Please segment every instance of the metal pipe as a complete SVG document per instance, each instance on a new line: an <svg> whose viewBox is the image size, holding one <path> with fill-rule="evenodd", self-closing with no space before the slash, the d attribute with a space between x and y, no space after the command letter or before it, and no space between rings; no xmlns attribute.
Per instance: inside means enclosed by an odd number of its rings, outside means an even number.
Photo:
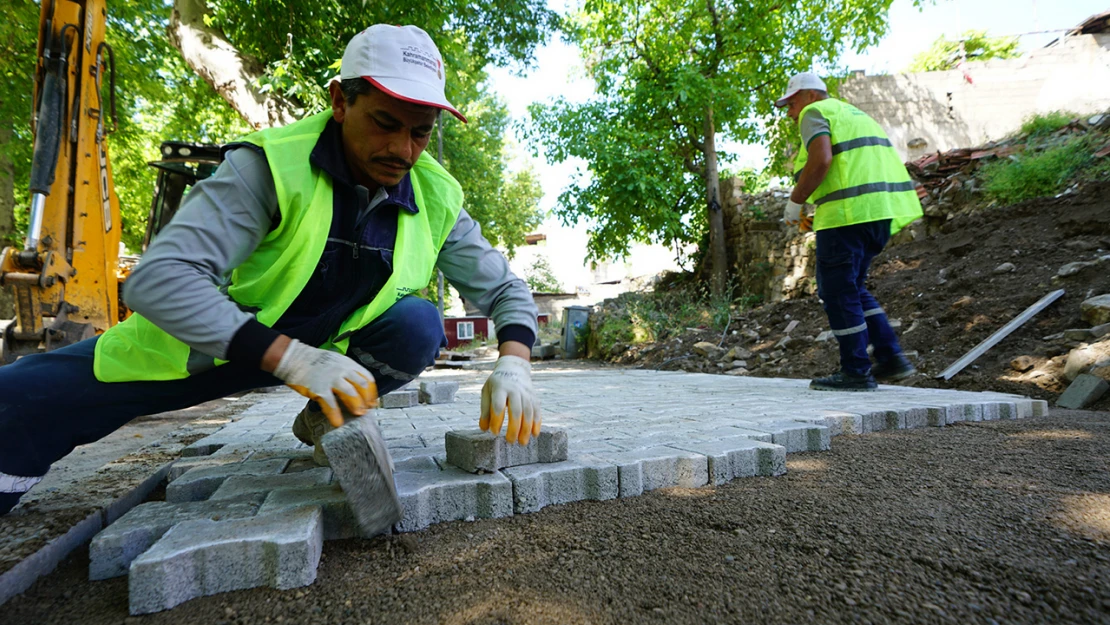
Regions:
<svg viewBox="0 0 1110 625"><path fill-rule="evenodd" d="M25 243L25 250L31 251L36 250L40 239L44 212L44 206L46 198L46 194L35 192L32 196L29 229L29 233Z"/></svg>

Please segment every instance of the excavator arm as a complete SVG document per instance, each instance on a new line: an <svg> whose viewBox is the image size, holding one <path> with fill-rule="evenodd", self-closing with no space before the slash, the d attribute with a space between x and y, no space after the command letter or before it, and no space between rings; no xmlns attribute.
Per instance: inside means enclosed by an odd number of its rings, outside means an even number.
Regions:
<svg viewBox="0 0 1110 625"><path fill-rule="evenodd" d="M3 332L2 362L9 363L23 355L50 350L99 334L121 320L119 255L120 213L113 188L106 138L115 127L114 60L111 47L105 42L106 16L105 0L42 0L35 90L34 145L30 184L31 200L29 228L22 247L7 247L0 256L0 284L15 291L16 318Z"/></svg>

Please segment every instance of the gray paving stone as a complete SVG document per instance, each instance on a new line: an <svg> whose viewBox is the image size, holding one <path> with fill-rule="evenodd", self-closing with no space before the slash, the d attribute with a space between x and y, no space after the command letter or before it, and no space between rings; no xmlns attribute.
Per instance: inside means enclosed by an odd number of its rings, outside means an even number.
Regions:
<svg viewBox="0 0 1110 625"><path fill-rule="evenodd" d="M568 438L566 430L545 427L537 437L532 437L527 445L511 444L506 442L503 435L496 436L480 429L448 431L445 436L447 462L468 472L486 471L490 472L509 467L537 463L561 462L568 458Z"/></svg>
<svg viewBox="0 0 1110 625"><path fill-rule="evenodd" d="M513 490L511 481L502 473L474 474L449 466L439 473L423 472L396 473L395 478L398 494L403 510L402 520L397 523L398 530L403 532L419 530L433 524L448 521L511 516L513 512Z"/></svg>
<svg viewBox="0 0 1110 625"><path fill-rule="evenodd" d="M395 472L408 472L437 471L441 470L433 456L417 456L394 462Z"/></svg>
<svg viewBox="0 0 1110 625"><path fill-rule="evenodd" d="M130 614L137 615L162 611L194 598L235 590L266 586L282 590L309 585L315 580L323 542L322 514L319 508L303 508L249 518L220 521L205 520L187 521L174 526L150 549L131 563L129 579Z"/></svg>
<svg viewBox="0 0 1110 625"><path fill-rule="evenodd" d="M974 422L982 420L982 408L981 404L973 404L969 403L965 404L950 405L946 407L946 424L951 424L961 422Z"/></svg>
<svg viewBox="0 0 1110 625"><path fill-rule="evenodd" d="M172 482L191 469L201 467L210 467L243 462L250 457L252 452L248 451L244 451L236 454L229 454L217 457L209 456L198 456L184 457L174 461L167 473L167 481Z"/></svg>
<svg viewBox="0 0 1110 625"><path fill-rule="evenodd" d="M583 500L606 500L618 497L619 483L617 466L589 456L575 456L565 461L553 463L535 464L506 468L500 471L512 482L513 498L513 513L518 514L535 512L547 506Z"/></svg>
<svg viewBox="0 0 1110 625"><path fill-rule="evenodd" d="M266 495L265 500L258 512L259 516L280 511L307 508L321 508L323 516L323 540L343 539L361 536L358 522L348 504L346 496L338 484L332 484L324 487L317 486L305 488L275 490Z"/></svg>
<svg viewBox="0 0 1110 625"><path fill-rule="evenodd" d="M228 477L210 497L212 501L233 499L247 495L258 493L268 493L272 491L287 489L299 489L311 487L324 487L331 483L333 473L330 468L318 467L313 469L292 473L273 475L248 475Z"/></svg>
<svg viewBox="0 0 1110 625"><path fill-rule="evenodd" d="M786 449L781 445L748 439L741 436L727 439L697 443L677 443L670 446L686 451L694 452L706 456L709 482L715 485L724 484L736 478L760 476L776 476L786 473Z"/></svg>
<svg viewBox="0 0 1110 625"><path fill-rule="evenodd" d="M442 404L454 402L459 386L458 382L420 382L419 399L421 403L428 404Z"/></svg>
<svg viewBox="0 0 1110 625"><path fill-rule="evenodd" d="M255 516L264 498L260 494L231 501L210 502L206 501L181 503L157 502L144 503L133 508L94 537L90 543L89 554L90 559L89 580L100 580L127 574L130 563L154 544L160 537L177 524L185 521L203 519L219 520Z"/></svg>
<svg viewBox="0 0 1110 625"><path fill-rule="evenodd" d="M408 408L419 404L419 392L416 390L396 390L379 398L379 407L386 409Z"/></svg>
<svg viewBox="0 0 1110 625"><path fill-rule="evenodd" d="M1106 392L1110 386L1105 380L1090 374L1080 374L1057 400L1056 405L1061 408L1076 409L1084 408L1099 400Z"/></svg>
<svg viewBox="0 0 1110 625"><path fill-rule="evenodd" d="M613 463L618 467L619 497L638 496L647 491L670 487L687 487L694 488L707 485L709 481L708 460L705 455L667 447L648 449L608 454L596 454L603 460Z"/></svg>
<svg viewBox="0 0 1110 625"><path fill-rule="evenodd" d="M388 531L403 516L392 473L394 465L389 452L386 448L375 419L369 416L350 420L341 427L324 435L321 441L338 481L347 495L352 510L360 525L363 535L369 536Z"/></svg>
<svg viewBox="0 0 1110 625"><path fill-rule="evenodd" d="M255 462L249 461L231 464L194 468L186 472L166 487L166 501L177 503L207 499L231 476L268 476L280 474L289 463L289 459L272 459Z"/></svg>
<svg viewBox="0 0 1110 625"><path fill-rule="evenodd" d="M272 432L265 435L257 434L232 434L226 433L221 431L198 440L184 448L181 453L183 457L200 456L209 455L228 445L252 444L265 441L272 437Z"/></svg>

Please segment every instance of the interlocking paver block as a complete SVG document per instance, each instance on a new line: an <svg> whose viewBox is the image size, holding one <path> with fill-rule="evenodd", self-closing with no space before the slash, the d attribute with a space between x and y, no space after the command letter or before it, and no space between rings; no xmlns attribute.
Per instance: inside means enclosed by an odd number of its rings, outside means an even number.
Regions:
<svg viewBox="0 0 1110 625"><path fill-rule="evenodd" d="M983 413L981 404L967 404L947 405L946 424L950 424L960 422L971 422L982 421L982 415Z"/></svg>
<svg viewBox="0 0 1110 625"><path fill-rule="evenodd" d="M511 516L513 512L513 493L512 482L502 473L472 474L450 466L438 473L424 472L396 473L395 477L398 495L403 509L403 517L396 527L401 531L414 531L436 523L454 520L470 520L480 518L495 518Z"/></svg>
<svg viewBox="0 0 1110 625"><path fill-rule="evenodd" d="M403 516L392 473L394 465L383 440L375 419L369 416L350 420L341 427L324 435L320 442L346 495L364 536L369 536L388 531Z"/></svg>
<svg viewBox="0 0 1110 625"><path fill-rule="evenodd" d="M533 464L507 468L500 471L512 481L514 513L519 514L535 512L546 506L584 500L606 500L616 498L619 490L618 470L616 466L598 459L585 456L577 456L561 462L542 464Z"/></svg>
<svg viewBox="0 0 1110 625"><path fill-rule="evenodd" d="M167 473L166 478L168 482L172 482L191 469L201 467L210 467L243 462L247 460L251 456L251 452L247 451L242 451L235 454L230 454L219 456L198 456L184 457L174 461Z"/></svg>
<svg viewBox="0 0 1110 625"><path fill-rule="evenodd" d="M207 499L231 476L270 476L280 474L289 462L289 459L271 459L259 461L249 461L232 464L195 468L188 471L168 485L166 491L166 501L177 503Z"/></svg>
<svg viewBox="0 0 1110 625"><path fill-rule="evenodd" d="M441 404L453 402L459 387L458 382L444 382L423 382L420 384L419 397L420 402L426 404Z"/></svg>
<svg viewBox="0 0 1110 625"><path fill-rule="evenodd" d="M491 472L504 468L528 464L559 462L568 459L568 439L566 430L545 427L537 437L532 437L527 445L511 444L505 441L504 436L498 436L482 430L460 430L450 431L445 434L446 455L449 463L468 472L486 471Z"/></svg>
<svg viewBox="0 0 1110 625"><path fill-rule="evenodd" d="M294 489L283 489L270 492L258 512L259 516L285 510L320 507L323 514L323 540L345 539L361 536L358 523L348 503L347 498L338 483L323 487L314 487Z"/></svg>
<svg viewBox="0 0 1110 625"><path fill-rule="evenodd" d="M204 519L219 520L255 516L264 498L260 494L238 500L214 502L205 501L181 503L151 502L141 504L132 509L94 537L90 543L89 554L90 559L89 580L100 580L127 574L130 563L149 548L164 534L174 526L185 521Z"/></svg>
<svg viewBox="0 0 1110 625"><path fill-rule="evenodd" d="M272 436L272 432L264 434L260 433L246 432L239 434L231 434L221 431L198 440L184 448L180 454L184 457L209 455L228 445L235 445L248 444L268 441Z"/></svg>
<svg viewBox="0 0 1110 625"><path fill-rule="evenodd" d="M297 489L313 487L324 487L331 483L333 474L332 469L325 467L318 467L304 471L274 475L255 475L233 476L227 478L211 496L210 500L226 500L257 493L268 493L272 491L287 489Z"/></svg>
<svg viewBox="0 0 1110 625"><path fill-rule="evenodd" d="M781 445L752 440L742 437L737 437L722 440L685 443L674 443L671 447L700 454L707 456L710 483L717 485L723 484L733 479L745 477L783 475L786 471L785 461L786 449Z"/></svg>
<svg viewBox="0 0 1110 625"><path fill-rule="evenodd" d="M619 488L619 497L638 496L647 491L670 487L702 487L709 483L708 460L705 455L667 447L660 447L626 452L596 454L603 460L614 463L618 468Z"/></svg>
<svg viewBox="0 0 1110 625"><path fill-rule="evenodd" d="M825 426L797 421L767 421L756 426L772 434L771 442L784 447L787 453L793 453L807 451L824 451L830 449L830 438L829 429Z"/></svg>
<svg viewBox="0 0 1110 625"><path fill-rule="evenodd" d="M419 391L414 390L396 390L380 397L379 402L380 408L388 409L407 408L418 405L419 401Z"/></svg>
<svg viewBox="0 0 1110 625"><path fill-rule="evenodd" d="M235 590L266 586L282 590L309 585L315 580L323 542L322 514L320 508L312 507L247 518L221 521L199 520L180 523L167 532L154 546L131 563L129 579L130 613L136 615L161 611L197 597Z"/></svg>

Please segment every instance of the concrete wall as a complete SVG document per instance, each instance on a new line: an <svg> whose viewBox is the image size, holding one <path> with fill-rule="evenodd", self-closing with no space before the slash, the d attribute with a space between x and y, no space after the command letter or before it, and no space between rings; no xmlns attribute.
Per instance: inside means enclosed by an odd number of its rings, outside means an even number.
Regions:
<svg viewBox="0 0 1110 625"><path fill-rule="evenodd" d="M886 130L896 148L906 161L926 154L962 147L972 147L1003 138L1020 128L1022 122L1032 114L1064 110L1082 114L1102 112L1110 108L1110 34L1068 36L1050 46L1033 51L1020 58L968 63L967 73L974 82L968 83L962 70L893 75L852 77L840 86L839 95L876 119Z"/></svg>

